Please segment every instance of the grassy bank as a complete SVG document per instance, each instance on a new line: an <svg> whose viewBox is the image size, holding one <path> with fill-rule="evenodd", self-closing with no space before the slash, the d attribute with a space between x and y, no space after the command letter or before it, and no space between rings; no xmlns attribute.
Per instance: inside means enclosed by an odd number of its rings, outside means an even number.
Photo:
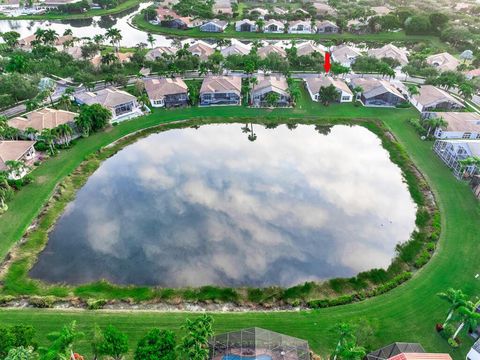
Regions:
<svg viewBox="0 0 480 360"><path fill-rule="evenodd" d="M444 45L437 36L423 35L406 35L404 31L394 32L384 32L373 34L365 34L359 35L346 32L337 34L303 34L273 33L241 32L237 32L231 23L224 32L218 33L213 33L203 32L196 28L184 30L180 29L173 29L151 24L145 20L140 13L133 18L132 23L138 29L156 34L170 36L194 38L207 38L211 39L228 38L233 38L249 40L285 40L296 39L313 40L339 42L344 42L348 41L355 42L374 42L378 43L397 42L408 42L413 44L422 41L426 42L437 47L443 47Z"/></svg>
<svg viewBox="0 0 480 360"><path fill-rule="evenodd" d="M422 343L427 350L450 352L456 360L463 359L471 342L465 337L461 349L453 350L434 332L434 325L445 317L447 305L437 298L436 293L450 287L460 288L470 295L477 295L480 290L480 281L473 278L478 271L477 251L478 247L477 231L480 226L480 208L467 185L456 180L431 150L431 143L420 140L408 122L408 118L418 115L412 110L363 108L345 104L326 107L303 100L296 109L270 111L235 107L213 108L197 108L156 112L150 116L121 124L108 132L94 135L71 149L64 151L35 170L34 176L37 180L16 194L7 213L0 218L0 255L4 256L8 250L21 236L51 194L56 184L75 169L88 155L126 134L147 127L170 121L193 118L216 117L229 121L239 117L262 117L271 121L287 117L294 119L314 116L320 119L342 119L369 118L380 119L399 141L403 148L426 177L438 201L442 215L442 232L437 252L430 262L408 282L386 294L359 303L306 312L215 314L215 330L218 332L256 325L307 339L315 351L326 355L334 345L335 340L329 331L336 322L367 318L377 326L371 346L379 346L394 341L413 341ZM79 344L79 351L89 352L88 342L93 324L113 324L129 334L132 345L147 330L154 326L178 330L187 315L183 313L105 312L36 310L24 309L20 310L0 310L0 321L5 324L30 323L37 328L39 342L44 345L47 333L72 320L76 319L87 337Z"/></svg>
<svg viewBox="0 0 480 360"><path fill-rule="evenodd" d="M93 18L91 17L99 16L114 15L131 9L140 4L143 0L126 0L126 1L111 9L91 9L83 13L79 14L68 14L57 12L52 11L44 14L34 15L24 15L16 17L9 17L0 13L0 20L71 20Z"/></svg>

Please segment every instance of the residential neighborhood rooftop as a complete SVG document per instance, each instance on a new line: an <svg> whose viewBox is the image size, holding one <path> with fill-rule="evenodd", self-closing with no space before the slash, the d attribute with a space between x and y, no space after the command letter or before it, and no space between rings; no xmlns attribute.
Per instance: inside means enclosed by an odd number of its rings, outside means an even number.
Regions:
<svg viewBox="0 0 480 360"><path fill-rule="evenodd" d="M200 88L200 93L211 92L215 93L218 92L224 92L231 91L239 93L241 92L241 76L217 76L211 75L213 76L207 76L202 83L201 90Z"/></svg>
<svg viewBox="0 0 480 360"><path fill-rule="evenodd" d="M136 97L122 90L119 90L115 88L107 88L95 92L91 92L87 91L76 95L76 98L88 105L95 104L97 103L107 107L112 107L132 101L136 101Z"/></svg>
<svg viewBox="0 0 480 360"><path fill-rule="evenodd" d="M78 113L63 110L59 110L48 108L44 108L44 109L32 111L20 117L15 117L9 120L9 126L13 127L22 131L24 131L28 128L32 128L40 132L44 129L53 129L60 125L73 122Z"/></svg>
<svg viewBox="0 0 480 360"><path fill-rule="evenodd" d="M177 77L178 78L160 78L146 79L144 82L146 91L149 97L156 99L160 98L166 95L185 93L189 89L185 83L182 79Z"/></svg>
<svg viewBox="0 0 480 360"><path fill-rule="evenodd" d="M7 169L6 162L11 161L16 161L22 158L32 147L35 143L35 141L22 141L0 140L0 171Z"/></svg>

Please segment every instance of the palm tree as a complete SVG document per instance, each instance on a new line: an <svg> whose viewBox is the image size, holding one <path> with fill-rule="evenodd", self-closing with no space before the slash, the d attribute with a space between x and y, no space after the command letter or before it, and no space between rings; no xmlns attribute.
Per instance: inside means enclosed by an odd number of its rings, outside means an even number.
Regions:
<svg viewBox="0 0 480 360"><path fill-rule="evenodd" d="M6 116L0 115L0 140L4 140L5 139L5 135L7 131L8 127L9 129L8 120Z"/></svg>
<svg viewBox="0 0 480 360"><path fill-rule="evenodd" d="M429 124L428 130L426 135L427 139L430 135L430 132L438 128L444 128L449 124L441 117L437 118L431 118L427 120L428 126Z"/></svg>
<svg viewBox="0 0 480 360"><path fill-rule="evenodd" d="M79 116L75 119L75 123L82 133L83 138L84 137L88 137L90 132L92 128L92 124L91 119L85 116Z"/></svg>
<svg viewBox="0 0 480 360"><path fill-rule="evenodd" d="M70 145L71 137L72 139L73 132L72 128L67 124L61 124L54 129L56 134L61 138L64 140L62 142L66 144L68 146Z"/></svg>
<svg viewBox="0 0 480 360"><path fill-rule="evenodd" d="M0 214L1 214L5 213L8 209L8 205L6 204L7 200L12 196L13 191L8 182L8 180L6 172L1 172L0 175Z"/></svg>
<svg viewBox="0 0 480 360"><path fill-rule="evenodd" d="M151 46L152 50L156 41L154 37L151 33L147 33L147 41Z"/></svg>
<svg viewBox="0 0 480 360"><path fill-rule="evenodd" d="M39 43L43 43L44 35L46 30L45 30L41 28L37 28L35 32L34 31L35 38Z"/></svg>
<svg viewBox="0 0 480 360"><path fill-rule="evenodd" d="M262 31L265 24L265 21L263 19L259 18L258 18L255 23L257 26L257 32L261 32Z"/></svg>
<svg viewBox="0 0 480 360"><path fill-rule="evenodd" d="M357 101L358 99L358 95L363 93L364 89L360 86L356 86L352 89L354 96L354 100Z"/></svg>
<svg viewBox="0 0 480 360"><path fill-rule="evenodd" d="M265 101L268 107L274 107L278 102L280 98L279 94L275 92L271 91L265 96Z"/></svg>
<svg viewBox="0 0 480 360"><path fill-rule="evenodd" d="M323 87L325 86L320 87L318 95L321 102L326 106L327 106L332 102L337 101L338 97L339 99L339 94L337 90L334 85L330 85L326 87Z"/></svg>
<svg viewBox="0 0 480 360"><path fill-rule="evenodd" d="M105 37L109 39L110 39L110 43L115 47L116 51L118 51L120 47L120 42L122 39L121 31L119 29L113 28L111 28L107 30Z"/></svg>
<svg viewBox="0 0 480 360"><path fill-rule="evenodd" d="M436 294L442 299L445 300L450 304L447 316L443 324L444 327L451 318L454 313L458 308L466 303L467 299L466 295L460 290L456 290L450 287L447 291Z"/></svg>
<svg viewBox="0 0 480 360"><path fill-rule="evenodd" d="M55 146L54 144L56 136L55 132L49 129L43 129L43 130L40 135L40 137L45 144L49 147L49 153L52 157L56 152Z"/></svg>
<svg viewBox="0 0 480 360"><path fill-rule="evenodd" d="M145 92L142 92L137 98L138 102L141 104L142 108L146 108L150 102L150 100L148 96Z"/></svg>
<svg viewBox="0 0 480 360"><path fill-rule="evenodd" d="M252 142L256 140L257 138L257 136L254 131L253 127L253 123L250 124L251 128L249 132L249 135L247 136L248 140Z"/></svg>
<svg viewBox="0 0 480 360"><path fill-rule="evenodd" d="M19 179L21 176L22 172L25 168L25 164L20 161L10 160L5 162L5 166L6 165L8 170L6 171L10 174L13 175L14 178Z"/></svg>
<svg viewBox="0 0 480 360"><path fill-rule="evenodd" d="M24 130L24 135L28 137L28 138L33 140L36 139L36 135L38 134L38 130L35 129L31 127L29 127Z"/></svg>
<svg viewBox="0 0 480 360"><path fill-rule="evenodd" d="M410 96L417 95L419 94L419 90L417 86L415 85L409 85L408 88L407 88L410 95Z"/></svg>
<svg viewBox="0 0 480 360"><path fill-rule="evenodd" d="M43 36L43 41L45 45L53 45L58 39L58 34L55 30L51 29L48 29L44 31Z"/></svg>
<svg viewBox="0 0 480 360"><path fill-rule="evenodd" d="M103 64L104 64L108 65L113 63L117 61L118 60L117 56L113 53L112 52L108 52L104 54L103 54L101 58L102 65Z"/></svg>
<svg viewBox="0 0 480 360"><path fill-rule="evenodd" d="M73 32L71 28L69 28L65 30L63 34L63 36L72 36L73 34Z"/></svg>
<svg viewBox="0 0 480 360"><path fill-rule="evenodd" d="M458 87L459 93L463 96L465 100L471 100L475 92L474 86L469 83L465 83L467 82L463 83Z"/></svg>
<svg viewBox="0 0 480 360"><path fill-rule="evenodd" d="M102 45L104 40L105 40L103 35L99 34L98 34L93 37L93 39L94 43L100 46L101 45Z"/></svg>
<svg viewBox="0 0 480 360"><path fill-rule="evenodd" d="M70 95L69 95L64 92L61 96L58 102L58 105L63 108L64 108L68 111L69 111L71 106L71 102Z"/></svg>
<svg viewBox="0 0 480 360"><path fill-rule="evenodd" d="M457 314L458 314L457 319L461 321L455 332L452 337L454 340L465 326L469 332L473 331L477 326L480 321L480 314L476 310L480 303L475 304L469 301L464 305L458 307Z"/></svg>

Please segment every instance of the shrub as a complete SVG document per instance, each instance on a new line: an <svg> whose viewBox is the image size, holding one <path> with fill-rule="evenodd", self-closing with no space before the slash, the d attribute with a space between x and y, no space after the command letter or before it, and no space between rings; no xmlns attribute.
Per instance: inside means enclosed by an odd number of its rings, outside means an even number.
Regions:
<svg viewBox="0 0 480 360"><path fill-rule="evenodd" d="M450 339L455 332L455 328L450 324L448 324L444 326L443 331L440 332L441 336L445 339Z"/></svg>
<svg viewBox="0 0 480 360"><path fill-rule="evenodd" d="M396 250L400 259L404 261L405 263L412 264L422 247L422 242L418 239L412 238L412 239L403 244L399 244L396 246Z"/></svg>
<svg viewBox="0 0 480 360"><path fill-rule="evenodd" d="M429 260L431 256L431 254L426 250L424 250L416 260L415 262L415 266L416 268L420 268L426 264Z"/></svg>
<svg viewBox="0 0 480 360"><path fill-rule="evenodd" d="M451 347L456 348L460 347L459 346L459 344L456 339L450 338L448 339L448 343Z"/></svg>
<svg viewBox="0 0 480 360"><path fill-rule="evenodd" d="M329 279L329 284L332 290L338 293L340 293L344 292L346 288L348 283L348 279L342 278L335 278L330 280Z"/></svg>
<svg viewBox="0 0 480 360"><path fill-rule="evenodd" d="M297 299L304 298L309 295L314 288L315 284L314 282L305 282L304 284L295 286L284 290L282 298L286 300L287 299Z"/></svg>
<svg viewBox="0 0 480 360"><path fill-rule="evenodd" d="M430 217L429 211L425 209L421 209L417 211L415 223L419 228L423 228L429 223Z"/></svg>
<svg viewBox="0 0 480 360"><path fill-rule="evenodd" d="M358 279L366 281L370 281L374 284L378 284L383 283L389 279L389 276L387 272L383 269L372 269L372 270L360 273L357 276Z"/></svg>
<svg viewBox="0 0 480 360"><path fill-rule="evenodd" d="M429 242L428 242L426 246L426 250L432 252L435 250L435 242L431 241Z"/></svg>
<svg viewBox="0 0 480 360"><path fill-rule="evenodd" d="M107 301L103 299L88 299L86 303L88 311L89 310L97 310L103 308L107 303Z"/></svg>
<svg viewBox="0 0 480 360"><path fill-rule="evenodd" d="M39 308L52 308L56 301L56 298L50 296L40 297L34 296L36 297L31 297L29 300L29 304L34 307Z"/></svg>

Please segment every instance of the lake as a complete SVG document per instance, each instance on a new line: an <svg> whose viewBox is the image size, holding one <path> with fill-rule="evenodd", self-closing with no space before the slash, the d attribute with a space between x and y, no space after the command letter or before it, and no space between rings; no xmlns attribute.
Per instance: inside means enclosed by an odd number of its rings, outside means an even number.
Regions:
<svg viewBox="0 0 480 360"><path fill-rule="evenodd" d="M351 276L369 269L388 266L394 256L396 243L407 241L415 226L416 206L411 198L399 167L391 162L378 137L363 127L338 125L330 128L301 125L291 130L284 125L271 129L254 125L230 124L222 124L166 131L151 135L125 148L104 162L79 191L74 201L70 203L50 234L48 244L30 273L32 277L50 282L83 283L106 279L117 284L156 285L167 287L199 286L209 284L225 286L259 286L276 285L289 286L306 281Z"/></svg>
<svg viewBox="0 0 480 360"><path fill-rule="evenodd" d="M120 30L123 38L121 42L121 46L133 47L142 42L148 44L147 39L147 33L133 28L130 24L130 18L137 14L143 9L151 5L151 3L142 3L134 8L115 15L111 15L86 19L74 20L44 20L40 21L26 20L0 20L0 32L15 31L21 34L21 39L34 33L37 28L49 29L53 29L61 36L66 29L72 29L73 35L79 38L87 37L92 38L98 34L104 35L109 28L114 27ZM156 40L155 46L170 46L172 41L164 36L158 35L153 35Z"/></svg>

